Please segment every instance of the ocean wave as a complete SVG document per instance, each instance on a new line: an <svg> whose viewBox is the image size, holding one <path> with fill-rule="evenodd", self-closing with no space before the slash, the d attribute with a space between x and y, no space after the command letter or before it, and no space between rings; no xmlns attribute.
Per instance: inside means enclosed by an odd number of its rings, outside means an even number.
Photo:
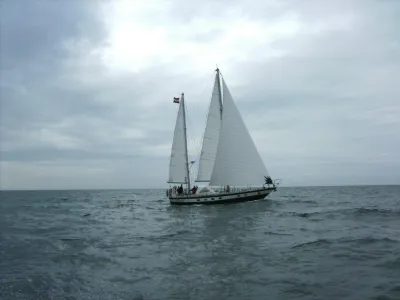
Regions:
<svg viewBox="0 0 400 300"><path fill-rule="evenodd" d="M178 236L186 234L191 232L188 230L181 230L174 233L163 234L154 236L140 236L136 237L136 239L141 240L153 241L158 240L156 241L168 239Z"/></svg>
<svg viewBox="0 0 400 300"><path fill-rule="evenodd" d="M355 214L366 215L370 214L375 215L379 214L384 215L400 215L400 210L387 209L371 208L359 208L355 210Z"/></svg>
<svg viewBox="0 0 400 300"><path fill-rule="evenodd" d="M379 265L381 267L387 268L388 269L399 270L400 268L400 257L396 257L394 258L388 259L384 262ZM399 286L399 290L400 292L400 288Z"/></svg>
<svg viewBox="0 0 400 300"><path fill-rule="evenodd" d="M305 247L312 246L318 247L322 245L332 244L332 241L325 239L317 239L317 240L306 242L295 245L291 247L292 249Z"/></svg>
<svg viewBox="0 0 400 300"><path fill-rule="evenodd" d="M371 244L376 243L400 243L400 241L388 238L371 238L368 237L364 238L350 238L328 239L319 239L312 241L302 243L295 245L290 248L294 249L296 248L311 247L317 247L329 245L334 244L355 243L361 245Z"/></svg>
<svg viewBox="0 0 400 300"><path fill-rule="evenodd" d="M328 210L316 212L282 212L281 215L289 215L297 217L308 218L315 216L322 215L334 215L332 214L349 215L361 216L372 215L385 215L400 216L400 210L389 209L369 208L343 208L345 209L340 209Z"/></svg>
<svg viewBox="0 0 400 300"><path fill-rule="evenodd" d="M287 233L281 233L269 231L264 232L265 235L269 235L280 236L293 236L293 234Z"/></svg>
<svg viewBox="0 0 400 300"><path fill-rule="evenodd" d="M293 203L297 203L312 204L318 204L318 201L314 200L308 200L298 199L294 199L292 200L287 200L287 202ZM290 197L293 198L295 197Z"/></svg>
<svg viewBox="0 0 400 300"><path fill-rule="evenodd" d="M324 214L326 212L284 212L280 214L283 215L288 215L293 216L307 218L316 215L320 214Z"/></svg>

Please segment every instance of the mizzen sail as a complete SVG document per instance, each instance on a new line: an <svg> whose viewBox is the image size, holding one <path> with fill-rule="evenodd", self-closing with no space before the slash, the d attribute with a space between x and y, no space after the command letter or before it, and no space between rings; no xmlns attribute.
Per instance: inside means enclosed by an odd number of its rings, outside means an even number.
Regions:
<svg viewBox="0 0 400 300"><path fill-rule="evenodd" d="M184 106L184 101L183 96L180 102L178 98L174 98L174 103L179 103L179 108L175 126L173 141L172 146L170 159L169 174L169 178L168 183L185 183L189 180L188 175L187 150L186 140Z"/></svg>

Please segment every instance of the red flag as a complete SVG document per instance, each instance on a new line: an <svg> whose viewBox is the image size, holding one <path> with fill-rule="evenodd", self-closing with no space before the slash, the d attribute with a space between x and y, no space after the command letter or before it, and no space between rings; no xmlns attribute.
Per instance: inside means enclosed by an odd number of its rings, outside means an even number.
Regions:
<svg viewBox="0 0 400 300"><path fill-rule="evenodd" d="M173 103L179 103L179 98L178 97L174 97Z"/></svg>

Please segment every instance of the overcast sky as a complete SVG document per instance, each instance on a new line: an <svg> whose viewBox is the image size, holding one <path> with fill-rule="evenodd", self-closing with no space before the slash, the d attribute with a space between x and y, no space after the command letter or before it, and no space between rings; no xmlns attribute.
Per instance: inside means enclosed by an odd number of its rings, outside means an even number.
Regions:
<svg viewBox="0 0 400 300"><path fill-rule="evenodd" d="M166 187L170 150L178 105L172 103L173 97L185 92L189 118L190 149L192 157L198 156L213 84L214 68L218 64L272 178L282 178L285 185L400 184L400 1L391 0L371 1L284 1L236 0L204 1L170 0L86 1L4 0L0 3L1 41L0 45L1 71L1 171L0 184L2 189L138 188Z"/></svg>

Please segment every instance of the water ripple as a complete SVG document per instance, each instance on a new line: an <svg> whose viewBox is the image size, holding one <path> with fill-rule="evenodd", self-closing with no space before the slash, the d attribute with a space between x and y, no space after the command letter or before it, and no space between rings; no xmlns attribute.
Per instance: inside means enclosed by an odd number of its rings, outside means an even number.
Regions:
<svg viewBox="0 0 400 300"><path fill-rule="evenodd" d="M163 190L1 192L0 216L0 299L253 299L293 299L400 299L399 273L400 265L400 187L321 187L317 188L283 188L266 200L231 205L178 207L169 205Z"/></svg>

